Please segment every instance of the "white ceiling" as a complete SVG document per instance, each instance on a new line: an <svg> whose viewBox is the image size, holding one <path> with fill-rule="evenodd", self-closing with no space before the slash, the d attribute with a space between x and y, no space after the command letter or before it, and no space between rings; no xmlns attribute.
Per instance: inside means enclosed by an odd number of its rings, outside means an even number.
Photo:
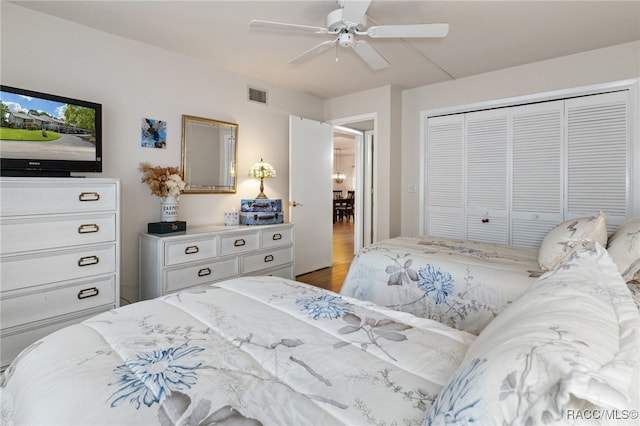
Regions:
<svg viewBox="0 0 640 426"><path fill-rule="evenodd" d="M301 65L288 65L289 60L332 36L279 30L249 29L249 22L254 19L318 26L325 26L326 15L338 6L335 0L273 1L80 1L12 1L12 3L103 31L202 59L220 67L281 86L304 91L325 99L392 84L403 89L411 88L632 41L640 40L640 1L421 1L373 0L366 14L375 25L447 22L451 27L445 39L377 39L368 41L391 63L390 69L374 72L349 48L331 49Z"/></svg>

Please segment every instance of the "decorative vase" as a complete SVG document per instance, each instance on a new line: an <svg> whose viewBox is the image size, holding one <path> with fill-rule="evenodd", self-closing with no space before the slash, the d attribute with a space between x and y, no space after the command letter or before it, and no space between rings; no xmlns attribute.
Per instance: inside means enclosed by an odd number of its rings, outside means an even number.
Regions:
<svg viewBox="0 0 640 426"><path fill-rule="evenodd" d="M178 215L178 200L179 196L169 194L166 198L161 198L161 222L176 222Z"/></svg>

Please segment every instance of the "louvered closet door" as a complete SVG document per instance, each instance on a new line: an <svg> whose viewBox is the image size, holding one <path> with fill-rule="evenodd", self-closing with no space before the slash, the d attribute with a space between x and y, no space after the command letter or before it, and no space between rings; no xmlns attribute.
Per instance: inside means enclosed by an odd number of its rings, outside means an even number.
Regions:
<svg viewBox="0 0 640 426"><path fill-rule="evenodd" d="M467 204L466 215L467 239L503 243L508 243L508 168L509 112L506 108L472 113L467 114L466 133L467 161L466 168L466 182Z"/></svg>
<svg viewBox="0 0 640 426"><path fill-rule="evenodd" d="M629 215L630 173L631 151L628 111L628 91L588 96L566 100L567 130L567 196L566 215L567 219L596 214L600 211L606 212L609 231L611 231Z"/></svg>
<svg viewBox="0 0 640 426"><path fill-rule="evenodd" d="M564 101L554 101L511 108L512 114L511 230L511 245L539 247L544 237L554 226L563 221L563 162L562 153Z"/></svg>
<svg viewBox="0 0 640 426"><path fill-rule="evenodd" d="M426 234L430 236L465 238L464 213L465 206L464 183L464 114L450 116L429 118L426 127L426 187L427 191L426 204Z"/></svg>

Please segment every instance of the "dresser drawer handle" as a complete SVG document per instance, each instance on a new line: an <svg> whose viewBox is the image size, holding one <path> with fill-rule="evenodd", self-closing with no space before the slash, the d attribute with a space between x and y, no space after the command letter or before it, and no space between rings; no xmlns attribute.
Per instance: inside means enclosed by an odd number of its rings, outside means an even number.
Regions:
<svg viewBox="0 0 640 426"><path fill-rule="evenodd" d="M198 277L202 277L206 276L211 275L212 271L209 267L201 269L198 272Z"/></svg>
<svg viewBox="0 0 640 426"><path fill-rule="evenodd" d="M272 240L276 241L282 239L282 235L279 233L277 233L272 236Z"/></svg>
<svg viewBox="0 0 640 426"><path fill-rule="evenodd" d="M99 226L96 224L83 224L78 227L78 233L80 234L95 233L99 232Z"/></svg>
<svg viewBox="0 0 640 426"><path fill-rule="evenodd" d="M197 246L189 246L185 248L185 254L189 255L190 254L195 254L199 252L199 247Z"/></svg>
<svg viewBox="0 0 640 426"><path fill-rule="evenodd" d="M83 192L79 194L79 201L84 202L98 201L100 198L100 194L96 192Z"/></svg>
<svg viewBox="0 0 640 426"><path fill-rule="evenodd" d="M239 239L234 241L234 246L236 247L240 247L245 245L246 243L247 242L243 239Z"/></svg>
<svg viewBox="0 0 640 426"><path fill-rule="evenodd" d="M270 254L264 257L264 262L266 263L270 262L274 260L274 256Z"/></svg>
<svg viewBox="0 0 640 426"><path fill-rule="evenodd" d="M97 296L99 293L99 289L95 287L91 287L93 288L89 288L80 290L77 296L78 299L82 299Z"/></svg>
<svg viewBox="0 0 640 426"><path fill-rule="evenodd" d="M97 255L93 255L91 256L81 257L78 261L77 263L79 267L94 265L99 263L99 259Z"/></svg>

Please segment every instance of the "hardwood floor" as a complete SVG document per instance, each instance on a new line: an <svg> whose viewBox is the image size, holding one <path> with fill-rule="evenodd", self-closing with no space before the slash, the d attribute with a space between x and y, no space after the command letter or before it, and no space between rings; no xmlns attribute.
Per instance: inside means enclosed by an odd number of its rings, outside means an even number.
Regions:
<svg viewBox="0 0 640 426"><path fill-rule="evenodd" d="M353 243L354 227L353 221L338 221L333 226L333 266L297 276L296 280L337 292L339 292L352 260L354 256L354 247Z"/></svg>

